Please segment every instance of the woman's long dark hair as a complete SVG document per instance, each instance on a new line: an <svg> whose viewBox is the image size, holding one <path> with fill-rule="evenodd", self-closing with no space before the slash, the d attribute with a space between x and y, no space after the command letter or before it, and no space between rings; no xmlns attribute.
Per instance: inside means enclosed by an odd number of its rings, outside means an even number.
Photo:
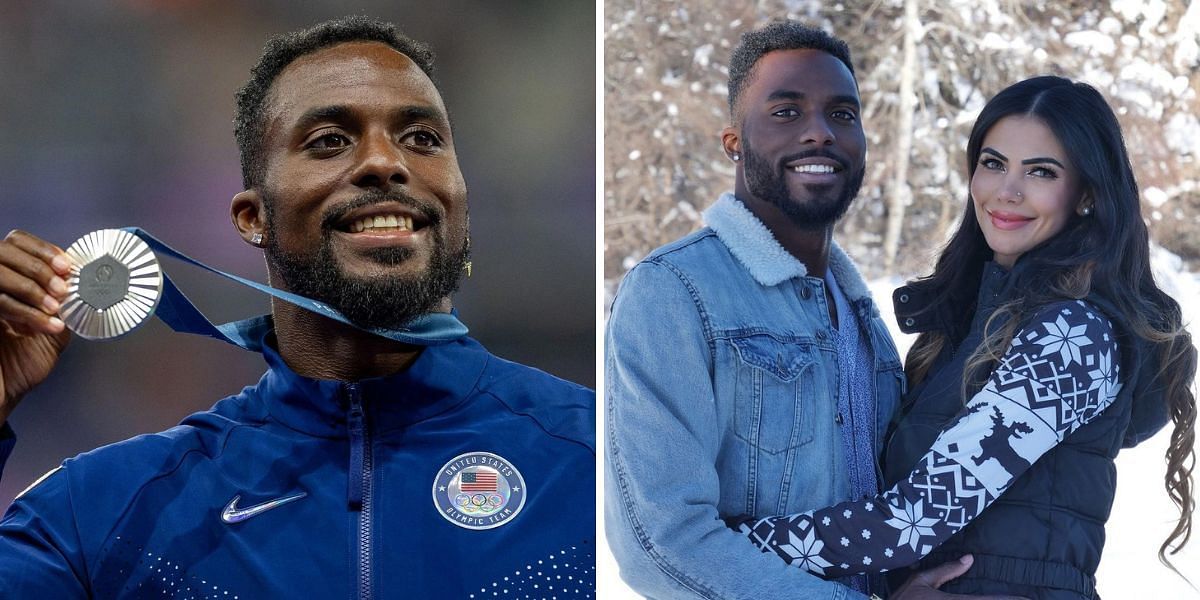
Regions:
<svg viewBox="0 0 1200 600"><path fill-rule="evenodd" d="M1092 207L1090 216L1073 213L1062 232L1020 257L1022 295L1001 307L989 321L985 340L968 361L964 377L964 391L978 384L973 373L987 372L1009 345L1022 319L1046 302L1095 294L1104 299L1125 344L1135 344L1156 354L1156 370L1143 376L1158 378L1173 427L1167 454L1166 492L1181 511L1175 528L1159 548L1159 559L1174 570L1165 555L1177 553L1190 539L1194 507L1193 480L1196 404L1191 387L1196 373L1196 352L1183 325L1179 304L1158 288L1153 279L1149 258L1149 235L1140 212L1138 189L1118 121L1101 94L1089 85L1047 75L1022 81L1003 90L985 105L971 132L967 149L968 180L975 174L985 133L1007 116L1035 117L1052 131L1077 170ZM906 366L911 386L923 379L943 346L961 343L969 329L985 262L992 258L968 193L962 221L938 259L933 274L909 283L934 301L925 309L936 316L941 328L920 335L907 356ZM1133 347L1122 348L1128 365L1139 359ZM1156 397L1135 397L1132 401L1159 401Z"/></svg>

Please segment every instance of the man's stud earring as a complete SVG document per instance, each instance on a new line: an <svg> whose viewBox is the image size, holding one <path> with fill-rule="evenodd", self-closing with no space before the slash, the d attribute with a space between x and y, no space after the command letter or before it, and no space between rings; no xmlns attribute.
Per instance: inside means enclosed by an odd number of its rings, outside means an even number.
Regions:
<svg viewBox="0 0 1200 600"><path fill-rule="evenodd" d="M1092 207L1090 206L1086 206L1081 210L1081 214L1084 216L1089 216L1092 212Z"/></svg>
<svg viewBox="0 0 1200 600"><path fill-rule="evenodd" d="M263 234L260 232L256 232L251 235L250 243L256 246L261 246L263 239Z"/></svg>
<svg viewBox="0 0 1200 600"><path fill-rule="evenodd" d="M736 162L741 160L740 159L740 154L738 153L733 153L731 156L732 160Z"/></svg>

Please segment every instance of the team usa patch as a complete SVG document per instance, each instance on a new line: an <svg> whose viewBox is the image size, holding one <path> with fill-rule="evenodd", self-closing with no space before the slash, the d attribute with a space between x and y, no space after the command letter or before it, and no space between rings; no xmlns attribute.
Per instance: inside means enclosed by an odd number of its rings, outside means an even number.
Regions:
<svg viewBox="0 0 1200 600"><path fill-rule="evenodd" d="M442 516L453 524L467 529L482 530L495 528L512 521L523 508L526 497L525 483L521 474L507 459L489 452L469 452L453 458L440 469L435 478L432 493L435 507Z"/></svg>

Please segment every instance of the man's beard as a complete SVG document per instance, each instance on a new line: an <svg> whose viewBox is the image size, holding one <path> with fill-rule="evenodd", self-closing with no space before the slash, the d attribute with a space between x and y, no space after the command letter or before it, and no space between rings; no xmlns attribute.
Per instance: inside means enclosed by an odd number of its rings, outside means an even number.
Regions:
<svg viewBox="0 0 1200 600"><path fill-rule="evenodd" d="M370 191L350 203L331 209L323 216L320 247L312 254L289 253L279 248L275 232L274 199L264 195L267 221L267 244L265 250L268 260L289 291L324 303L334 308L355 325L366 328L397 329L416 316L428 313L442 300L456 291L469 256L468 238L464 235L462 247L455 249L448 248L443 229L437 226L443 219L437 211L406 195ZM384 201L394 201L420 211L427 221L426 235L433 235L428 269L420 273L403 277L380 276L363 278L347 275L340 267L333 253L332 238L335 223L351 211ZM383 267L400 264L412 258L413 250L402 248L377 248L367 254Z"/></svg>
<svg viewBox="0 0 1200 600"><path fill-rule="evenodd" d="M819 156L835 160L845 168L846 162L833 154L819 150L793 154L783 158L774 166L753 151L748 139L743 138L743 150L746 184L749 191L753 196L780 209L796 226L806 229L821 229L836 222L845 213L860 189L865 173L865 164L847 178L840 194L834 198L828 195L832 185L816 185L806 186L815 195L811 202L798 202L792 198L785 180L785 164L804 158Z"/></svg>

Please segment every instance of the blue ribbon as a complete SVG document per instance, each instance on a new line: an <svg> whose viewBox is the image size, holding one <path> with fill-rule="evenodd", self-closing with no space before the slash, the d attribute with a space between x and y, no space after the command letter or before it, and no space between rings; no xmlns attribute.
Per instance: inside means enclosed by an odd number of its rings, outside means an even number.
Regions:
<svg viewBox="0 0 1200 600"><path fill-rule="evenodd" d="M468 330L454 313L429 313L415 317L399 329L389 329L361 327L351 322L338 311L320 302L212 268L173 249L144 230L136 227L121 228L141 239L155 252L203 269L323 316L380 336L410 345L438 345L454 341L466 335ZM208 336L252 351L261 352L262 332L269 326L270 317L266 315L219 325L215 325L202 314L163 271L163 294L154 313L176 332Z"/></svg>

